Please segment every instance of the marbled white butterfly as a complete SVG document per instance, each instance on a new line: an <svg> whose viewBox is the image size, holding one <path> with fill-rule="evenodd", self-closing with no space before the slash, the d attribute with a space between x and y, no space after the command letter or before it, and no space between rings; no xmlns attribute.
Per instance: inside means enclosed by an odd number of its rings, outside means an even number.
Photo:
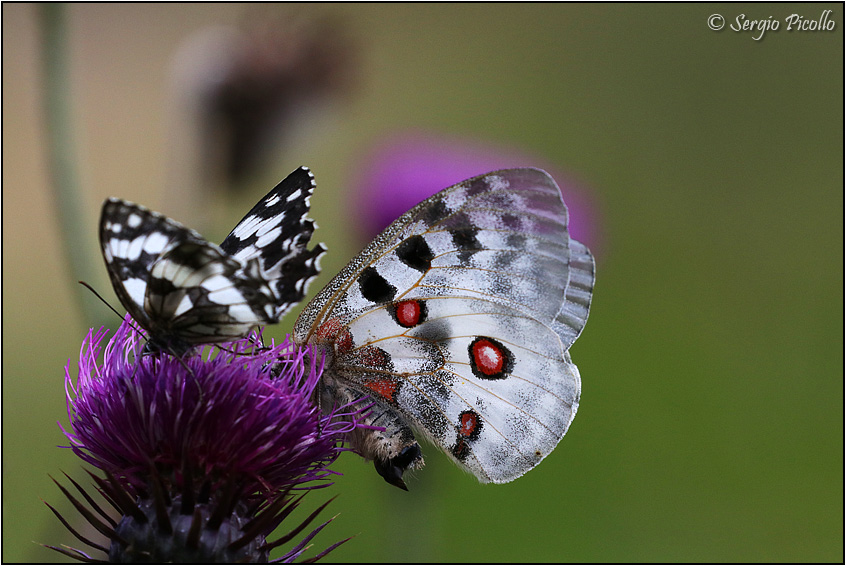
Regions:
<svg viewBox="0 0 846 566"><path fill-rule="evenodd" d="M305 295L308 283L319 273L318 259L326 251L321 244L309 250L307 246L316 225L307 216L315 179L310 171L303 166L285 178L242 219L220 246L210 243L197 233L171 219L133 203L113 198L107 199L103 205L100 224L100 239L107 270L118 298L137 323L150 334L146 351L164 351L180 356L198 344L224 342L242 338L253 326L275 322Z"/></svg>
<svg viewBox="0 0 846 566"><path fill-rule="evenodd" d="M567 352L587 322L594 280L594 259L586 247L568 236L568 214L555 181L546 173L536 169L513 169L494 172L464 181L429 198L401 216L359 254L311 301L296 321L294 336L299 345L314 344L327 355L319 402L324 407L361 400L373 405L365 422L385 430L357 429L349 441L365 458L374 460L378 472L389 482L404 489L403 472L423 466L423 457L412 430L425 435L462 467L483 482L503 483L513 480L538 464L560 441L577 411L580 393L580 374Z"/></svg>

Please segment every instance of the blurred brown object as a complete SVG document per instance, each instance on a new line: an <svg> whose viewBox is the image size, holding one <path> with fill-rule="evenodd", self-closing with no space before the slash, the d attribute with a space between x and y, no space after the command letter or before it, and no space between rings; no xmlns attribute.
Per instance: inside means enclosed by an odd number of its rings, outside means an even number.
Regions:
<svg viewBox="0 0 846 566"><path fill-rule="evenodd" d="M252 13L242 26L217 26L204 28L186 39L174 57L172 72L174 111L170 128L170 175L168 196L173 213L185 211L188 219L204 193L218 189L238 192L269 163L270 157L276 164L287 143L337 100L350 92L357 67L356 43L338 17L282 14L275 10Z"/></svg>

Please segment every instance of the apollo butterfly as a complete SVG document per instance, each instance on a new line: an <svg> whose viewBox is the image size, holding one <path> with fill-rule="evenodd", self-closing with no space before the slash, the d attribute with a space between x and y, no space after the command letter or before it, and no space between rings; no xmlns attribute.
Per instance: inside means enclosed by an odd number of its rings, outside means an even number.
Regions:
<svg viewBox="0 0 846 566"><path fill-rule="evenodd" d="M294 339L299 345L314 344L326 357L318 399L322 407L358 402L372 405L364 423L379 429L357 429L349 441L389 483L405 489L404 471L422 467L424 458L414 433L421 433L482 482L504 483L518 478L545 458L564 436L578 408L581 378L568 350L584 328L588 316L594 280L594 259L586 247L569 236L567 210L555 181L542 170L523 168L497 171L466 180L427 199L401 216L349 263L306 307L295 324Z"/></svg>

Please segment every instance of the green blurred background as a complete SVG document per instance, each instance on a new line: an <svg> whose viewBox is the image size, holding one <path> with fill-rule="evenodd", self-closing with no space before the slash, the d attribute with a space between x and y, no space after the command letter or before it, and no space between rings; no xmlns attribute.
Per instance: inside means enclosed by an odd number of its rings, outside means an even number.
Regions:
<svg viewBox="0 0 846 566"><path fill-rule="evenodd" d="M312 295L366 242L354 231L352 184L368 148L407 128L490 143L532 155L579 180L594 204L598 277L589 324L571 352L584 380L579 414L565 439L543 464L511 485L480 485L427 446L427 467L410 480L409 494L390 487L354 454L343 454L336 468L345 474L329 491L340 496L327 510L341 515L316 541L316 550L350 534L358 535L330 556L334 561L431 562L840 562L844 561L843 203L843 4L757 4L673 5L472 4L444 5L70 5L65 12L75 162L83 191L85 239L71 244L96 254L96 219L102 198L113 195L143 202L218 239L273 183L300 164L309 164L319 181L311 211L330 250ZM63 470L84 481L78 461L66 449L56 420L66 421L62 365L75 356L87 327L114 319L91 320L78 306L76 285L59 229L59 208L51 191L46 149L39 7L3 4L3 561L52 561L60 557L35 543L74 543L40 499L76 516L48 477ZM193 65L173 66L189 37L225 26L248 29L258 21L278 22L284 40L288 21L322 22L326 16L339 27L313 25L318 41L340 41L334 54L344 78L319 102L296 106L282 149L243 186L241 196L201 192L187 114L178 104ZM706 20L713 14L782 20L781 29L755 41L751 32L710 31ZM835 24L833 32L786 32L783 19L794 12L816 21L826 8ZM85 278L112 296L99 257ZM291 327L293 316L274 331L278 337ZM329 493L312 494L312 508Z"/></svg>

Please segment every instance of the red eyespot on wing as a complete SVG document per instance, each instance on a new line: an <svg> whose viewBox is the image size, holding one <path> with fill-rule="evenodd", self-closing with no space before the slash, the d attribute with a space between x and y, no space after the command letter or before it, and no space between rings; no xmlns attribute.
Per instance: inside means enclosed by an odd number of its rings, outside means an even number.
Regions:
<svg viewBox="0 0 846 566"><path fill-rule="evenodd" d="M483 426L483 421L479 414L472 410L465 410L458 415L458 422L456 426L456 440L451 449L452 455L461 462L465 461L471 453L471 443L479 439Z"/></svg>
<svg viewBox="0 0 846 566"><path fill-rule="evenodd" d="M479 369L481 371L487 375L493 375L499 373L502 369L504 363L504 359L500 350L487 340L481 340L476 343L473 349L474 361Z"/></svg>
<svg viewBox="0 0 846 566"><path fill-rule="evenodd" d="M420 300L404 300L394 304L392 313L393 317L399 325L408 328L415 327L426 320L427 311L425 302Z"/></svg>
<svg viewBox="0 0 846 566"><path fill-rule="evenodd" d="M417 301L410 300L408 301L402 301L396 305L396 313L397 319L402 326L407 327L413 327L419 322L420 308Z"/></svg>
<svg viewBox="0 0 846 566"><path fill-rule="evenodd" d="M512 353L501 343L491 338L483 337L477 337L471 343L468 349L471 368L475 376L484 379L502 379L507 377L512 370L514 361Z"/></svg>
<svg viewBox="0 0 846 566"><path fill-rule="evenodd" d="M458 432L459 436L473 440L478 437L481 427L481 421L479 415L473 411L468 410L463 412L459 416Z"/></svg>

